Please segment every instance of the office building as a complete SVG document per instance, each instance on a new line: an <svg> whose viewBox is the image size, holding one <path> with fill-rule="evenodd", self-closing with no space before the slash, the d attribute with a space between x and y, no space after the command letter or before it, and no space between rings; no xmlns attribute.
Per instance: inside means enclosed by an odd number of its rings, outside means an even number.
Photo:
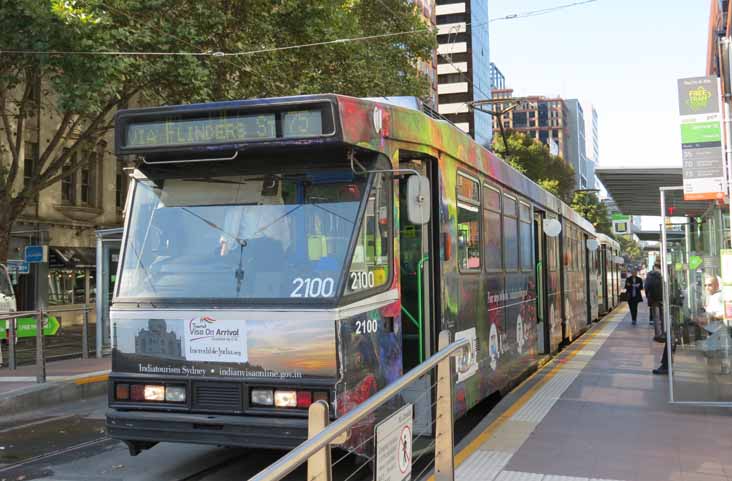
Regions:
<svg viewBox="0 0 732 481"><path fill-rule="evenodd" d="M487 1L471 1L437 0L436 5L438 36L438 73L439 113L464 131L474 137L476 141L488 147L492 140L492 123L490 114L469 108L470 102L490 99L492 84L492 74L489 56L489 23Z"/></svg>
<svg viewBox="0 0 732 481"><path fill-rule="evenodd" d="M569 135L566 151L567 155L565 160L575 169L576 189L589 189L589 183L588 161L586 153L585 122L585 115L579 100L575 99L569 99L565 101L568 111L567 124L567 128ZM591 175L594 176L594 169Z"/></svg>
<svg viewBox="0 0 732 481"><path fill-rule="evenodd" d="M493 127L497 132L500 128L499 119L505 130L512 130L526 133L529 137L536 139L549 146L550 152L567 159L569 110L565 102L562 98L550 98L539 96L513 97L513 89L505 88L503 89L494 89L492 93L494 100L505 99L503 103L496 103L493 107L495 111L506 111L515 103L516 107L499 117L493 116Z"/></svg>

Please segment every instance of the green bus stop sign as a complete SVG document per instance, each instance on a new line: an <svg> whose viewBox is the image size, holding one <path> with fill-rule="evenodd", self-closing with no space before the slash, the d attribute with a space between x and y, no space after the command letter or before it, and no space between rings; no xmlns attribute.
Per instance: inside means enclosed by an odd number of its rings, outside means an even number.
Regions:
<svg viewBox="0 0 732 481"><path fill-rule="evenodd" d="M36 326L37 322L34 317L23 317L16 320L16 334L18 338L29 337L36 337ZM55 316L45 316L43 323L43 334L47 336L51 336L56 334L60 326L58 320ZM8 335L8 320L0 320L0 339L6 339Z"/></svg>
<svg viewBox="0 0 732 481"><path fill-rule="evenodd" d="M689 262L688 262L690 270L695 270L702 265L703 261L703 260L700 256L696 256L694 255L689 257Z"/></svg>

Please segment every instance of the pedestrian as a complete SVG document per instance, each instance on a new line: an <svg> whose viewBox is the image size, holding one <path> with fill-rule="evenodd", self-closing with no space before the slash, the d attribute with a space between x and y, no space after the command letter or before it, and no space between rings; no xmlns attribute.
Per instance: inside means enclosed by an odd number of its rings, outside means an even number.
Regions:
<svg viewBox="0 0 732 481"><path fill-rule="evenodd" d="M724 315L724 305L719 278L713 275L706 275L704 285L706 293L706 299L704 308L705 314L705 319L703 322L706 324L723 321ZM666 339L661 360L661 364L658 368L653 370L654 374L664 375L668 373L668 348Z"/></svg>
<svg viewBox="0 0 732 481"><path fill-rule="evenodd" d="M632 320L632 324L636 326L637 320L637 304L643 300L641 292L643 289L643 281L637 274L637 269L633 268L630 276L626 278L625 284L626 298L630 309Z"/></svg>
<svg viewBox="0 0 732 481"><path fill-rule="evenodd" d="M652 270L646 276L644 284L644 288L649 308L649 321L654 327L654 340L658 342L663 342L665 338L664 334L663 301L662 297L663 287L663 282L660 263L655 263Z"/></svg>

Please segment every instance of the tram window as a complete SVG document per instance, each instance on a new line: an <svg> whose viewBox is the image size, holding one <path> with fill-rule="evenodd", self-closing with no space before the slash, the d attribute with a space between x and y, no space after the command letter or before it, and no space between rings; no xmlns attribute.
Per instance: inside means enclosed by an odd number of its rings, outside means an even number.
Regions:
<svg viewBox="0 0 732 481"><path fill-rule="evenodd" d="M521 221L530 222L531 220L531 207L523 202L520 202L519 207L520 219Z"/></svg>
<svg viewBox="0 0 732 481"><path fill-rule="evenodd" d="M557 270L558 243L558 238L554 237L547 237L547 250L549 269L550 272L556 272Z"/></svg>
<svg viewBox="0 0 732 481"><path fill-rule="evenodd" d="M505 260L505 270L517 270L518 266L519 248L517 230L517 221L515 218L504 216L503 220L504 234Z"/></svg>
<svg viewBox="0 0 732 481"><path fill-rule="evenodd" d="M498 190L487 185L484 188L484 236L485 262L487 270L492 271L497 271L502 269L503 265L502 253L503 253L502 245L501 206L501 196Z"/></svg>
<svg viewBox="0 0 732 481"><path fill-rule="evenodd" d="M484 207L493 211L500 212L501 208L500 193L497 189L486 185L484 189Z"/></svg>
<svg viewBox="0 0 732 481"><path fill-rule="evenodd" d="M384 174L378 174L374 180L357 240L346 287L346 294L383 286L389 278L390 265L389 256L390 251L389 220L389 202L391 195L390 183Z"/></svg>
<svg viewBox="0 0 732 481"><path fill-rule="evenodd" d="M532 247L531 224L526 222L521 221L519 224L520 244L520 257L521 269L525 271L531 271L533 263Z"/></svg>
<svg viewBox="0 0 732 481"><path fill-rule="evenodd" d="M481 267L481 255L480 232L481 228L480 195L480 185L477 181L458 172L457 182L458 232L458 266L461 271L479 271Z"/></svg>
<svg viewBox="0 0 732 481"><path fill-rule="evenodd" d="M504 215L515 217L517 217L516 199L508 195L504 195L504 205L503 207Z"/></svg>
<svg viewBox="0 0 732 481"><path fill-rule="evenodd" d="M499 213L488 210L484 210L485 221L484 219L485 258L486 268L491 271L502 270L502 253L501 230L501 218Z"/></svg>

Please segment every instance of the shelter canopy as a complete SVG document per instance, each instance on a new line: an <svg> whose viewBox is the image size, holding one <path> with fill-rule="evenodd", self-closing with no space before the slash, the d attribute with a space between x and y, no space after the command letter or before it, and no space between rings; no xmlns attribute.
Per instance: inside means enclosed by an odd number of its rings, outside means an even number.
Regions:
<svg viewBox="0 0 732 481"><path fill-rule="evenodd" d="M596 170L596 174L616 203L622 213L628 215L636 215L657 216L661 215L659 187L678 187L683 185L682 168L607 168ZM666 207L673 207L673 216L696 216L701 215L707 210L710 201L683 201L683 194L681 190L666 191Z"/></svg>

